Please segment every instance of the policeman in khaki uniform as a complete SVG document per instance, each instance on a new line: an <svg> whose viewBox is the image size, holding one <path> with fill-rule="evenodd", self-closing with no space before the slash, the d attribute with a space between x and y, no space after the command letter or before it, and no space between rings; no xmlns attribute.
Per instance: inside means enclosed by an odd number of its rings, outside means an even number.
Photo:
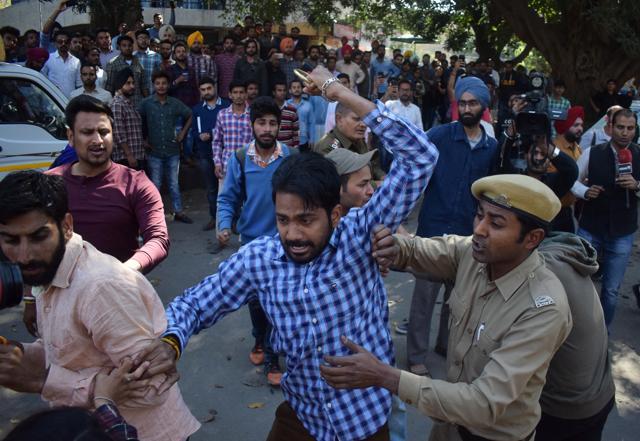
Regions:
<svg viewBox="0 0 640 441"><path fill-rule="evenodd" d="M370 151L365 139L365 135L367 127L361 119L354 112L344 105L338 104L335 111L336 117L336 126L319 140L314 146L313 150L318 153L325 155L338 148L344 148L359 154L364 154ZM373 159L372 164L373 179L378 180L384 176L377 159Z"/></svg>
<svg viewBox="0 0 640 441"><path fill-rule="evenodd" d="M374 240L374 255L382 266L388 265L391 257L395 268L408 268L434 280L456 282L449 301L451 312L446 381L415 375L382 363L346 336L342 341L355 354L344 357L325 357L328 365L321 368L325 381L337 388L384 387L437 421L431 434L431 440L484 440L507 441L532 440L541 412L539 401L550 361L571 330L571 315L565 291L557 277L546 268L537 248L545 236L549 224L560 210L560 201L550 189L538 180L524 175L496 175L477 180L470 189L479 202L472 237L449 236L432 238L389 236L387 230L378 231Z"/></svg>

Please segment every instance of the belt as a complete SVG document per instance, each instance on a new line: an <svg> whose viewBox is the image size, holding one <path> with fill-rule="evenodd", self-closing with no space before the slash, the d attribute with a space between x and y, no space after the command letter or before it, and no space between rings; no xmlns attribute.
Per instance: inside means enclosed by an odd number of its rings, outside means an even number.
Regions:
<svg viewBox="0 0 640 441"><path fill-rule="evenodd" d="M492 441L492 440L472 434L469 430L462 426L457 426L459 434L463 441ZM532 440L535 433L535 429L533 432L520 441L527 441Z"/></svg>

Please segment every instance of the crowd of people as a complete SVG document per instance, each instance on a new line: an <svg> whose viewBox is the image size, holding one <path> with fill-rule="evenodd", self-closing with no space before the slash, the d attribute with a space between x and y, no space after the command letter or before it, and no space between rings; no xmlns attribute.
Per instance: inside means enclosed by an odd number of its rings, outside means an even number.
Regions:
<svg viewBox="0 0 640 441"><path fill-rule="evenodd" d="M481 59L467 63L465 57L438 52L421 58L373 40L371 51L344 37L337 50L313 44L297 30L247 18L216 44L206 44L203 34L177 35L173 6L169 25L156 13L153 27L121 25L117 32L69 33L55 22L68 6L61 0L40 32L1 28L7 58L43 73L71 99L67 108L68 146L50 171L13 173L0 182L0 244L6 258L20 266L26 287L24 321L37 342L0 345L0 385L22 392L38 393L51 404L97 411L63 415L45 411L17 427L8 440L34 439L28 432L55 418L76 418L79 430L91 424L116 439L185 440L200 427L181 397L176 364L191 336L247 304L254 343L249 352L250 363L263 366L269 385L281 386L286 400L279 406L267 440L406 440L405 403L435 419L431 440L599 440L615 396L607 340L637 227L637 199L640 194L640 148L637 144L637 116L629 107L636 91L611 81L588 104L606 123L585 133L585 109L568 101L562 79L549 80L537 119L524 119L531 107L529 74L522 66ZM168 256L170 241L160 189L166 179L174 221L192 223L183 205L179 183L180 162L196 163L205 181L210 220L202 228L218 239L209 252L218 253L239 233L242 247L201 283L187 290L165 308L144 275ZM411 271L416 277L409 317L394 330L407 336L407 371L396 370L383 277L391 269ZM434 353L447 358L447 379L430 379L430 329L438 296L444 298ZM417 231L411 236L401 225L415 208L419 213Z"/></svg>

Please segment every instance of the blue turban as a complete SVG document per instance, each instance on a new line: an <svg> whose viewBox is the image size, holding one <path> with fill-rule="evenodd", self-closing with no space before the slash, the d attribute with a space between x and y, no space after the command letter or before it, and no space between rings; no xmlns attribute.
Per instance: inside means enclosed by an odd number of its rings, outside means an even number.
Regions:
<svg viewBox="0 0 640 441"><path fill-rule="evenodd" d="M457 80L455 87L455 95L456 101L460 101L462 95L466 92L468 92L474 96L481 104L483 108L487 108L489 105L491 100L489 90L483 81L477 77L467 76Z"/></svg>

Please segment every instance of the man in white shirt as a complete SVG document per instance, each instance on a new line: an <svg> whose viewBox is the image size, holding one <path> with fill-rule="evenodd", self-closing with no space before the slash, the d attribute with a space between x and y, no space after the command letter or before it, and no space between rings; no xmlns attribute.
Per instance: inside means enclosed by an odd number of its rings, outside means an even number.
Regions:
<svg viewBox="0 0 640 441"><path fill-rule="evenodd" d="M411 82L403 79L398 82L398 94L399 100L391 100L386 103L387 108L394 113L406 119L414 124L422 130L423 130L422 117L420 109L413 102L413 88Z"/></svg>
<svg viewBox="0 0 640 441"><path fill-rule="evenodd" d="M357 92L358 85L362 83L366 78L366 77L359 64L352 62L352 50L349 46L342 48L343 59L337 62L336 67L337 71L349 75L350 84L353 91Z"/></svg>
<svg viewBox="0 0 640 441"><path fill-rule="evenodd" d="M89 95L101 101L108 106L110 106L112 101L112 95L106 90L96 86L97 75L96 74L96 67L89 64L84 64L81 68L81 78L83 86L71 92L70 97L71 99L83 94Z"/></svg>
<svg viewBox="0 0 640 441"><path fill-rule="evenodd" d="M581 136L580 146L583 150L600 144L609 142L611 139L611 124L610 124L612 115L618 111L623 109L620 105L615 105L608 108L604 118L604 125L602 126L597 123L584 133L582 137Z"/></svg>
<svg viewBox="0 0 640 441"><path fill-rule="evenodd" d="M69 53L70 36L66 31L62 30L57 33L55 40L57 51L51 55L40 72L47 77L53 83L68 97L76 88L81 86L80 71L80 63L79 59Z"/></svg>

